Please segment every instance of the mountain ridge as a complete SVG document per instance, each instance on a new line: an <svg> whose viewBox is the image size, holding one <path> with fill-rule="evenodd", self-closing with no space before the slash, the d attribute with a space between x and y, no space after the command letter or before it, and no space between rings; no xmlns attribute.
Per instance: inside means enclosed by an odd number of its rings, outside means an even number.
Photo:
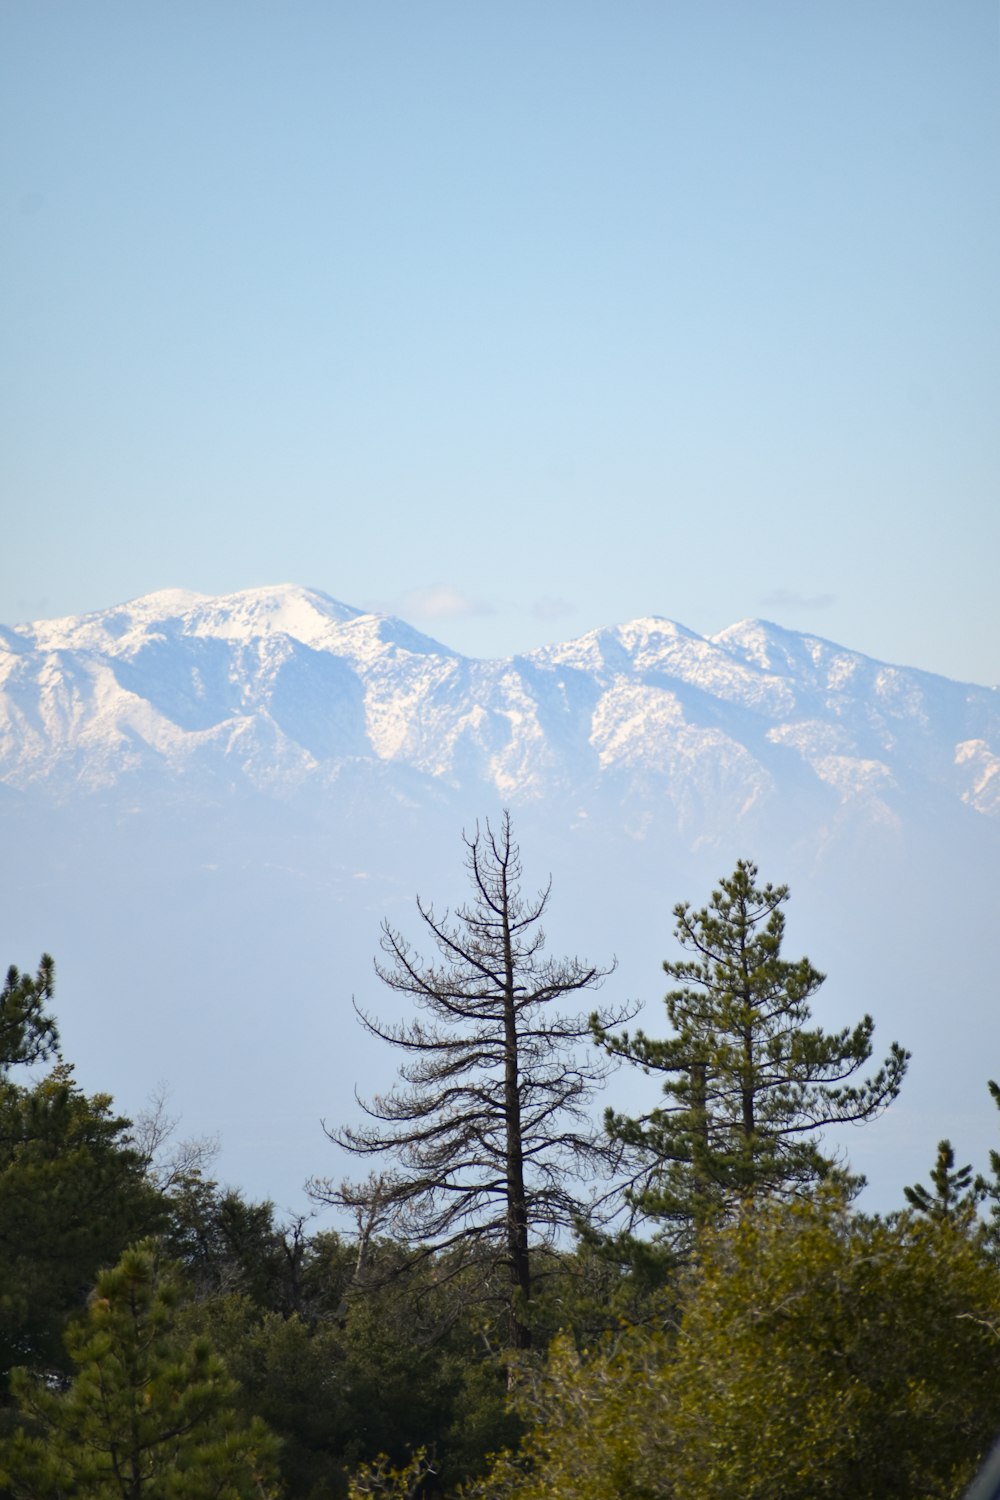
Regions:
<svg viewBox="0 0 1000 1500"><path fill-rule="evenodd" d="M878 660L823 638L758 620L743 620L707 638L664 616L645 616L507 658L464 657L391 615L362 611L317 589L278 584L219 597L168 589L85 615L4 628L0 636L0 782L16 789L105 789L126 778L219 773L275 796L330 783L344 760L369 759L454 785L479 782L512 801L615 779L631 793L650 777L709 812L712 782L730 787L723 819L780 794L781 767L797 756L824 791L845 802L864 798L885 808L931 789L950 794L984 817L1000 816L1000 693Z"/></svg>
<svg viewBox="0 0 1000 1500"><path fill-rule="evenodd" d="M567 641L499 657L471 657L412 627L399 616L383 610L367 610L345 603L318 587L287 583L243 589L217 596L183 588L165 588L83 614L46 617L10 624L0 623L0 636L12 650L16 642L51 650L70 645L71 639L92 624L136 614L141 618L168 620L207 613L210 606L218 613L241 606L258 604L258 619L267 618L261 606L271 605L274 615L291 599L306 604L316 601L331 606L338 624L365 618L388 623L433 646L439 654L484 663L513 662L563 650L579 642L610 633L622 634L646 626L667 627L666 633L729 651L734 640L739 653L750 659L751 647L742 647L741 638L757 631L769 637L799 642L875 664L886 669L913 673L981 691L1000 693L1000 685L976 684L908 664L889 662L810 631L796 631L764 617L748 616L705 636L671 617L657 614L635 616L615 624L599 626ZM120 628L108 632L112 640L123 634ZM307 645L311 637L301 634L294 637ZM58 627L69 627L57 642ZM766 660L755 663L767 667Z"/></svg>

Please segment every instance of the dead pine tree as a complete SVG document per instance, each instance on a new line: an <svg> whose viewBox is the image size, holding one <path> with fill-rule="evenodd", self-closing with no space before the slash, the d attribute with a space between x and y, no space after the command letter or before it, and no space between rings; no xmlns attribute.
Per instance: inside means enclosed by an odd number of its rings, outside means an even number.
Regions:
<svg viewBox="0 0 1000 1500"><path fill-rule="evenodd" d="M383 924L377 975L389 989L413 1002L414 1015L390 1025L355 1006L366 1030L405 1054L392 1092L359 1101L368 1122L325 1130L332 1142L360 1157L391 1162L357 1183L314 1179L310 1189L317 1200L346 1208L409 1247L415 1259L437 1257L454 1276L477 1271L482 1289L502 1272L508 1346L516 1351L531 1347L532 1258L587 1215L615 1147L595 1128L588 1106L608 1067L588 1049L592 1024L588 1013L565 1014L564 1003L598 987L611 972L576 958L549 958L541 922L549 901L551 882L530 898L522 892L522 867L507 811L495 829L489 822L464 839L471 896L465 904L440 916L418 896L417 911L437 955L428 961L388 921ZM635 1011L623 1006L602 1013L604 1026L618 1025Z"/></svg>

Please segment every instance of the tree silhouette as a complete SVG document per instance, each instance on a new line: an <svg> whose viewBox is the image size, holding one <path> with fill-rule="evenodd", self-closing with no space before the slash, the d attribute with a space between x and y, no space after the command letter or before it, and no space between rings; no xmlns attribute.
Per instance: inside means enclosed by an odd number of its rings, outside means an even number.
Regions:
<svg viewBox="0 0 1000 1500"><path fill-rule="evenodd" d="M443 917L418 898L418 912L439 956L428 963L387 921L383 925L378 976L388 988L414 1002L418 1015L391 1025L358 1010L366 1030L406 1054L395 1089L361 1104L371 1123L326 1131L334 1142L358 1156L394 1163L359 1183L313 1182L312 1191L319 1200L352 1208L362 1229L360 1268L365 1270L365 1235L387 1229L423 1255L444 1251L455 1275L475 1265L486 1281L501 1269L510 1347L529 1346L533 1249L544 1247L585 1213L595 1175L609 1159L610 1146L594 1129L586 1106L608 1067L594 1064L580 1047L591 1033L587 1015L563 1015L560 1003L599 985L610 971L575 959L547 958L541 920L549 902L550 884L531 898L522 894L520 856L506 811L499 825L465 838L471 900ZM632 1013L622 1009L601 1015L607 1025L621 1024Z"/></svg>

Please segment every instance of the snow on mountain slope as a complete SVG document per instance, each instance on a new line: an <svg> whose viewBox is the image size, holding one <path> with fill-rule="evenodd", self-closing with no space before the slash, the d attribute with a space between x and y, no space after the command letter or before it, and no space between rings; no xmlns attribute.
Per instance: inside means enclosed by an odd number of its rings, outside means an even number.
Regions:
<svg viewBox="0 0 1000 1500"><path fill-rule="evenodd" d="M310 784L328 788L349 761L371 761L454 786L481 783L512 801L612 782L624 794L656 785L684 827L707 815L731 821L808 786L837 803L861 800L885 811L908 797L942 797L989 817L1000 816L1000 693L877 662L828 641L748 620L707 639L667 619L643 618L508 660L474 662L390 617L364 613L317 591L286 584L217 598L171 589L90 615L9 628L0 632L0 783L62 795L138 777L219 778L281 795Z"/></svg>
<svg viewBox="0 0 1000 1500"><path fill-rule="evenodd" d="M105 651L116 654L152 636L172 637L179 635L249 641L265 636L283 633L306 644L320 644L332 626L357 617L361 612L341 604L321 592L292 585L276 585L217 598L181 589L158 591L110 609L83 616L46 620L13 628L13 633L44 651L67 649Z"/></svg>

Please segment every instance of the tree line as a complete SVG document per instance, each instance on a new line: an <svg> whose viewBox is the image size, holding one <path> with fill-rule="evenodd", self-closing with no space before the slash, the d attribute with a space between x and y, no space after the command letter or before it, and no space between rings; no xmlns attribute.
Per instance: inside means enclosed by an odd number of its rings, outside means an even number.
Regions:
<svg viewBox="0 0 1000 1500"><path fill-rule="evenodd" d="M978 1176L942 1141L927 1184L905 1187L897 1213L869 1216L855 1202L862 1181L826 1143L825 1129L872 1120L899 1095L909 1056L896 1042L873 1069L873 1018L831 1033L813 1023L811 1007L824 975L783 953L787 888L762 882L753 862L742 859L701 908L674 907L678 956L667 960L666 1037L631 1029L636 1007L592 1002L612 968L547 954L543 922L552 889L528 892L507 814L464 838L470 896L452 913L416 902L427 953L386 922L376 973L406 1009L398 1022L359 1008L360 1024L401 1056L396 1082L327 1135L365 1165L358 1180L313 1179L314 1200L341 1208L351 1229L315 1232L212 1180L209 1143L174 1144L162 1108L134 1122L115 1114L108 1096L83 1094L59 1053L50 958L32 976L11 968L0 996L0 1493L28 1497L304 1497L447 1495L515 1500L543 1497L868 1497L959 1496L1000 1426L1000 1152ZM612 1065L656 1077L660 1098L646 1113L594 1115L593 1102Z"/></svg>

